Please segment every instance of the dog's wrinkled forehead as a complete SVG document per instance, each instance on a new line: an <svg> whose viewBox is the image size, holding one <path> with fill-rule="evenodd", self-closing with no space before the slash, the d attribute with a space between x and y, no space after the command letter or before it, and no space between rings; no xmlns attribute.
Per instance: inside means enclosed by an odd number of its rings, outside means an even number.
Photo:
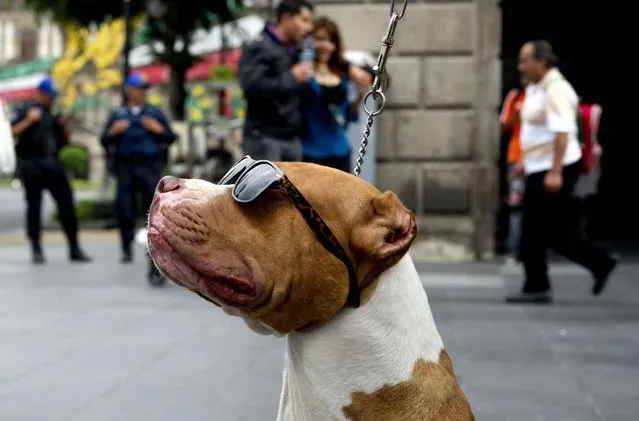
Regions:
<svg viewBox="0 0 639 421"><path fill-rule="evenodd" d="M379 190L360 178L348 173L330 168L312 164L288 163L278 164L295 185L305 196L313 206L324 216L337 209L357 211L363 208L373 198L380 194ZM326 208L322 214L321 210L322 207Z"/></svg>

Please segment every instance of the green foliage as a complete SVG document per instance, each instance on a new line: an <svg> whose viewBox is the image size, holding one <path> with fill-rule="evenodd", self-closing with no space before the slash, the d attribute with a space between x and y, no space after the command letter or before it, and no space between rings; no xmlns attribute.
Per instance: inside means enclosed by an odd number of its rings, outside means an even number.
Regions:
<svg viewBox="0 0 639 421"><path fill-rule="evenodd" d="M65 23L68 22L77 22L83 25L87 25L93 22L101 22L109 18L119 17L123 14L124 4L124 0L113 1L105 0L24 0L25 6L39 14L51 13L56 21ZM145 0L130 0L132 15L145 11Z"/></svg>
<svg viewBox="0 0 639 421"><path fill-rule="evenodd" d="M221 65L217 65L212 68L211 77L212 82L234 82L236 79L235 70L231 66Z"/></svg>
<svg viewBox="0 0 639 421"><path fill-rule="evenodd" d="M154 51L160 62L171 65L189 67L197 59L190 55L188 48L192 36L196 29L201 28L207 29L217 24L232 21L244 12L246 0L191 0L187 1L169 0L160 0L164 7L164 16L160 17L148 16L144 27L139 36L148 41L155 40L172 47L177 41L181 41L185 47L178 50L173 48L165 48L163 52ZM51 13L55 20L62 23L77 22L83 25L102 22L108 19L122 16L124 7L124 0L113 1L105 0L24 0L25 7L34 11L39 14ZM130 0L131 15L147 12L147 0Z"/></svg>
<svg viewBox="0 0 639 421"><path fill-rule="evenodd" d="M86 179L88 175L89 156L87 151L84 147L77 145L67 145L60 150L59 158L63 163L67 172L71 174L73 178L80 179Z"/></svg>
<svg viewBox="0 0 639 421"><path fill-rule="evenodd" d="M201 28L208 29L215 25L232 21L245 11L246 0L130 0L131 15L147 12L147 5L154 5L156 11L161 8L162 16L151 16L149 13L143 27L137 37L138 42L143 41L161 44L163 48L151 48L158 62L169 65L172 69L170 84L170 99L169 104L174 118L181 120L184 113L184 101L186 97L184 86L186 71L198 60L189 51L192 38L196 30ZM99 23L108 19L123 16L124 0L24 0L26 8L33 10L38 14L51 13L55 20L62 23L75 22L85 25L93 22Z"/></svg>
<svg viewBox="0 0 639 421"><path fill-rule="evenodd" d="M114 220L116 217L113 201L96 199L84 199L76 201L75 205L77 218L81 222ZM57 209L51 214L51 219L54 221L59 222L59 215Z"/></svg>
<svg viewBox="0 0 639 421"><path fill-rule="evenodd" d="M93 198L89 199L85 199L77 200L75 204L77 218L79 222L112 221L116 220L116 215L114 201L113 199L97 198ZM138 219L143 220L146 216L146 210L143 210L141 204L141 197L138 197L137 204L137 215ZM59 215L57 209L52 212L50 217L52 221L59 222Z"/></svg>

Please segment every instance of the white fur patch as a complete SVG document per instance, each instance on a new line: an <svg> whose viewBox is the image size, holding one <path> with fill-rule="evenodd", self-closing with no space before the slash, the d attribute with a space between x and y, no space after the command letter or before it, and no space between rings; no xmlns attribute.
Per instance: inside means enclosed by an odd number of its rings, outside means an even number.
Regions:
<svg viewBox="0 0 639 421"><path fill-rule="evenodd" d="M190 202L194 200L201 203L213 200L225 194L233 186L223 186L214 184L203 180L195 179L183 179L187 193L185 195L185 199L187 196ZM143 228L138 231L135 236L135 242L141 246L148 247L148 228ZM198 194L193 194L194 191Z"/></svg>
<svg viewBox="0 0 639 421"><path fill-rule="evenodd" d="M437 362L444 344L435 325L426 294L411 258L407 255L397 265L383 273L371 300L358 309L345 309L323 326L309 333L296 333L289 335L284 382L278 421L289 421L305 419L345 420L342 409L350 404L352 392L372 393L387 385L394 385L410 379L416 362L420 359Z"/></svg>

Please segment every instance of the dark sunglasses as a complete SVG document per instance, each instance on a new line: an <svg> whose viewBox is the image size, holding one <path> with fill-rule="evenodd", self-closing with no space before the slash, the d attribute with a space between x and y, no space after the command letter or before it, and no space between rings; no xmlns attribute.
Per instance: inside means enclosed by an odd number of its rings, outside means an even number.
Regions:
<svg viewBox="0 0 639 421"><path fill-rule="evenodd" d="M242 203L252 202L269 189L276 187L284 191L308 224L324 248L345 264L349 277L349 288L347 303L351 306L356 308L360 306L360 295L357 277L352 263L346 252L334 234L318 213L282 171L274 163L264 160L254 160L249 156L245 156L234 165L219 182L220 186L234 184L232 195L235 201Z"/></svg>

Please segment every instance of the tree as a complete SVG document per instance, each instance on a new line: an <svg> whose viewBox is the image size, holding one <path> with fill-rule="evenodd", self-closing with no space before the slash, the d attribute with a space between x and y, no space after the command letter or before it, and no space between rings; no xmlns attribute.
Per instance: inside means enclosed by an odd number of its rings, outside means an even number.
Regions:
<svg viewBox="0 0 639 421"><path fill-rule="evenodd" d="M169 85L170 108L174 117L179 120L183 119L186 94L184 87L186 72L198 59L191 54L189 49L193 35L197 29L208 29L217 24L222 24L235 20L244 10L245 0L181 0L131 0L131 13L136 14L149 10L144 27L144 37L151 41L152 50L158 62L170 66L171 74ZM110 0L24 0L25 6L39 14L50 13L54 20L62 24L69 23L78 23L84 26L94 22L100 23L108 19L123 16L123 0L116 1ZM162 47L155 49L155 44Z"/></svg>

